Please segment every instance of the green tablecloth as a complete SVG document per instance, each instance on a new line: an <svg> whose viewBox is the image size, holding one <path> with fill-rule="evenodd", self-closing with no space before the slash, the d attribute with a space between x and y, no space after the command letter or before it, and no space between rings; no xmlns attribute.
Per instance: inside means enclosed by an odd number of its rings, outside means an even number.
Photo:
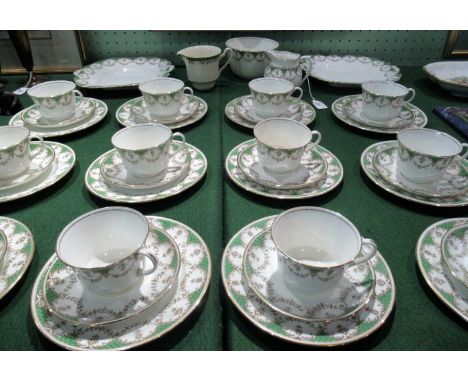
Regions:
<svg viewBox="0 0 468 382"><path fill-rule="evenodd" d="M223 290L220 275L220 264L223 248L233 234L251 221L300 205L322 206L339 212L350 218L364 236L373 238L392 269L397 288L396 308L388 321L380 330L366 339L345 348L391 350L419 350L468 349L467 325L439 301L428 288L419 273L415 259L415 244L421 233L427 226L441 219L467 215L467 209L442 209L428 207L400 200L368 182L360 170L359 160L362 151L369 145L392 137L362 132L344 125L333 117L330 109L318 111L313 127L322 133L322 145L336 154L344 165L345 173L343 185L333 192L321 197L297 202L272 200L249 194L232 184L224 173L223 165L225 157L234 146L252 137L251 131L230 122L224 116L224 107L231 99L248 93L247 81L236 78L227 70L214 90L197 94L208 102L209 110L207 116L194 126L182 129L188 141L198 147L206 154L209 164L206 179L193 189L169 200L133 206L145 214L159 215L179 220L195 229L206 241L211 251L213 266L213 274L208 296L201 310L192 316L186 324L159 340L145 346L146 349L207 350L233 349L237 350L286 349L301 348L268 337L244 319L230 303ZM52 255L56 238L63 227L75 217L89 210L112 204L91 196L84 186L83 177L88 166L98 155L111 148L110 138L119 127L114 115L117 107L127 100L138 95L137 91L120 92L84 91L85 95L102 99L109 105L109 114L102 123L81 133L57 139L71 146L77 154L77 163L73 172L58 184L35 195L18 201L0 205L0 215L13 217L25 223L31 229L37 244L34 260L23 281L0 302L0 350L12 349L23 350L56 348L36 331L29 312L29 298L35 277L47 259ZM403 68L402 84L416 88L417 95L413 103L429 116L429 127L445 131L463 141L463 137L432 113L432 108L437 105L467 106L467 102L460 98L455 98L428 80L420 68ZM358 91L354 89L338 89L316 82L312 82L313 95L329 105L338 97ZM3 76L7 89L16 89L24 78L16 76ZM174 75L186 81L185 70L178 68ZM50 79L70 78L69 75L49 75ZM24 106L31 104L27 96L21 96ZM0 116L0 124L6 124L9 118Z"/></svg>

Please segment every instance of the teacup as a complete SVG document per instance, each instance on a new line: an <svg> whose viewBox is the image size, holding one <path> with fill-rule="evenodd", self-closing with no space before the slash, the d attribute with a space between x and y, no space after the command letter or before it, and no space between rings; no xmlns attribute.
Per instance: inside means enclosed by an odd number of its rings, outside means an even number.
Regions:
<svg viewBox="0 0 468 382"><path fill-rule="evenodd" d="M286 211L277 216L271 227L272 239L278 251L278 257L281 273L287 286L300 292L309 293L319 293L331 289L338 283L347 267L358 265L371 259L377 252L377 246L373 240L362 238L356 227L345 217L333 211L317 207L298 207ZM366 254L365 247L369 249Z"/></svg>
<svg viewBox="0 0 468 382"><path fill-rule="evenodd" d="M44 142L42 137L30 135L29 129L19 126L2 126L0 129L0 180L4 180L16 177L29 170L32 159L41 153L44 148ZM31 152L30 148L30 143L34 139L38 139L40 142L40 147Z"/></svg>
<svg viewBox="0 0 468 382"><path fill-rule="evenodd" d="M463 147L468 147L467 143L461 143L450 135L437 130L417 128L408 128L401 131L397 134L398 145L397 166L398 173L406 179L415 183L433 183L439 180L453 161L463 151ZM468 154L467 150L461 158L466 158Z"/></svg>
<svg viewBox="0 0 468 382"><path fill-rule="evenodd" d="M285 173L294 171L300 166L302 157L307 147L312 148L316 146L321 140L321 134L317 131L312 131L305 125L292 119L284 118L272 118L261 121L254 127L254 135L257 141L257 151L260 164L267 170L273 173ZM316 142L312 142L313 136L317 136Z"/></svg>
<svg viewBox="0 0 468 382"><path fill-rule="evenodd" d="M411 88L407 88L403 85L388 81L371 81L362 84L362 113L370 119L378 121L385 121L399 116L403 105L412 101L415 96L415 90ZM409 98L407 99L408 94L410 94Z"/></svg>
<svg viewBox="0 0 468 382"><path fill-rule="evenodd" d="M175 155L182 149L186 150L185 139L184 135L178 132L174 133L166 126L159 124L139 124L122 129L113 135L112 140L112 144L118 151L122 159L125 168L130 176L136 178L153 178L163 173L168 167L170 156L169 152L173 137L179 137L182 139L183 144L175 151L170 155Z"/></svg>
<svg viewBox="0 0 468 382"><path fill-rule="evenodd" d="M37 105L39 105L39 111L43 117L52 121L62 121L74 115L76 106L76 95L83 97L82 93L78 90L76 90L76 86L74 82L59 80L61 81L49 81L36 85L28 90L28 94Z"/></svg>
<svg viewBox="0 0 468 382"><path fill-rule="evenodd" d="M81 216L74 220L63 229L58 238L56 246L56 254L62 262L74 269L78 277L86 289L98 294L113 294L120 293L134 286L141 280L142 276L152 273L157 268L156 260L151 256L145 253L139 252L144 244L149 232L149 225L147 219L138 211L124 207L107 207L92 211ZM151 269L145 269L145 261L147 257L152 263Z"/></svg>
<svg viewBox="0 0 468 382"><path fill-rule="evenodd" d="M296 87L290 82L282 79L272 78L258 78L249 82L249 86L255 110L260 117L265 118L278 117L287 109L287 100L296 90L299 91L299 100L303 94L301 87Z"/></svg>
<svg viewBox="0 0 468 382"><path fill-rule="evenodd" d="M174 78L159 78L140 84L139 89L143 96L148 111L156 117L170 117L175 115L180 109L184 92L187 91L193 95L193 90L189 87L184 86L184 82Z"/></svg>

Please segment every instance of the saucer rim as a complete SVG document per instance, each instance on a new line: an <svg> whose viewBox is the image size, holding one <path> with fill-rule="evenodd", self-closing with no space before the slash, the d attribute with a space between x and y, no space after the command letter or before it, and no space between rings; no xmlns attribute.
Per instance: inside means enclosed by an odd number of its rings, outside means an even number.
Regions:
<svg viewBox="0 0 468 382"><path fill-rule="evenodd" d="M167 124L169 125L183 122L192 117L199 109L200 102L196 98L192 101L197 103L197 107L188 115L184 115L181 119L177 120L172 120L161 118L159 121L157 118L149 119L143 115L138 113L134 110L135 105L139 102L141 103L141 107L144 107L143 104L145 102L143 97L137 97L134 102L131 106L131 112L137 116L138 118L146 120L147 123ZM181 116L180 111L182 104L177 111L179 116ZM150 114L151 114L146 107L145 106L145 111ZM193 102L187 97L189 99L188 103ZM184 94L184 96L191 95L189 94Z"/></svg>
<svg viewBox="0 0 468 382"><path fill-rule="evenodd" d="M441 240L441 245L440 243L442 257L450 272L455 280L460 283L462 287L466 288L468 293L468 284L465 280L461 280L456 274L456 273L450 264L444 244L450 234L457 229L461 228L462 227L466 227L468 230L468 222L466 222L466 223L459 226L456 226L449 230L445 233Z"/></svg>

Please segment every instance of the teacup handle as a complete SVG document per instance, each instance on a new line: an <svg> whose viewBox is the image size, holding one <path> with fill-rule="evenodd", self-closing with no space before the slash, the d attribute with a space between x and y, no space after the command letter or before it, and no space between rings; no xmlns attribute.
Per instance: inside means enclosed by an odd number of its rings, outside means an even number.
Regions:
<svg viewBox="0 0 468 382"><path fill-rule="evenodd" d="M192 88L187 86L186 85L183 89L183 93L185 93L187 90L189 94L193 95L194 93Z"/></svg>
<svg viewBox="0 0 468 382"><path fill-rule="evenodd" d="M229 47L225 49L220 58L220 60L223 59L229 52L229 57L222 67L220 68L218 72L218 77L221 73L229 63L231 61L233 54L233 50Z"/></svg>
<svg viewBox="0 0 468 382"><path fill-rule="evenodd" d="M465 153L465 154L462 155L461 158L463 160L467 158L468 154L468 149L467 149ZM461 146L467 148L468 148L468 144L468 143L462 143Z"/></svg>
<svg viewBox="0 0 468 382"><path fill-rule="evenodd" d="M30 153L30 158L32 159L34 158L42 152L45 148L45 146L43 138L39 136L33 135L35 136L31 136L29 141L32 142L32 140L36 138L37 139L40 141L40 147L36 149Z"/></svg>
<svg viewBox="0 0 468 382"><path fill-rule="evenodd" d="M377 251L377 246L373 239L363 238L362 239L361 254L363 254L362 247L366 245L370 247L371 247L369 253L362 255L364 256L359 256L354 260L352 261L350 265L352 266L360 264L366 262L376 255Z"/></svg>
<svg viewBox="0 0 468 382"><path fill-rule="evenodd" d="M310 73L312 66L310 62L311 61L311 57L309 56L301 56L300 61L300 65L301 69L305 72L304 76L301 81L299 86L301 86L310 74ZM304 65L308 62L309 63L309 67L308 68Z"/></svg>
<svg viewBox="0 0 468 382"><path fill-rule="evenodd" d="M412 88L408 88L408 94L410 94L410 95L409 99L405 100L405 103L409 103L414 99L415 95L415 90Z"/></svg>
<svg viewBox="0 0 468 382"><path fill-rule="evenodd" d="M172 134L172 139L177 138L175 137L179 137L181 138L183 143L172 155L174 155L179 152L179 151L183 149L183 150L187 151L185 136L182 133L178 132L177 132Z"/></svg>
<svg viewBox="0 0 468 382"><path fill-rule="evenodd" d="M295 91L299 91L299 96L295 98L300 99L301 99L303 95L303 91L300 87L296 86L291 93L290 96L292 96L292 95Z"/></svg>
<svg viewBox="0 0 468 382"><path fill-rule="evenodd" d="M152 273L156 270L157 266L157 262L155 258L152 256L146 253L138 253L137 257L145 257L149 259L152 263L152 265L153 265L151 269L145 270L141 267L139 268L138 273L139 276L145 276ZM144 264L143 262L140 264Z"/></svg>
<svg viewBox="0 0 468 382"><path fill-rule="evenodd" d="M309 150L314 148L320 143L321 139L321 133L318 131L315 130L310 133L312 133L311 142L309 142L307 146ZM313 140L314 135L318 137L317 138L315 142Z"/></svg>
<svg viewBox="0 0 468 382"><path fill-rule="evenodd" d="M83 95L82 92L76 89L73 90L73 91L76 97L77 96L82 97L83 99Z"/></svg>

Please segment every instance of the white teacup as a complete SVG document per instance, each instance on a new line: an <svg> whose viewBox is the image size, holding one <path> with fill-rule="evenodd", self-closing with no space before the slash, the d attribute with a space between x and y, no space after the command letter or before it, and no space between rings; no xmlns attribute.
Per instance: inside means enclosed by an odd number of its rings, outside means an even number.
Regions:
<svg viewBox="0 0 468 382"><path fill-rule="evenodd" d="M143 96L148 111L156 117L170 117L175 115L180 109L184 92L187 91L193 95L193 90L189 87L184 86L184 82L174 78L159 78L140 84L139 89Z"/></svg>
<svg viewBox="0 0 468 382"><path fill-rule="evenodd" d="M257 150L260 164L266 169L274 173L285 173L294 171L300 166L302 157L307 147L313 148L321 141L321 133L317 131L312 131L305 125L292 119L284 118L272 118L261 121L254 127L254 135L257 141ZM316 142L312 142L313 136L317 136Z"/></svg>
<svg viewBox="0 0 468 382"><path fill-rule="evenodd" d="M362 84L362 113L372 120L381 121L385 121L399 116L403 105L412 101L415 96L415 90L411 88L407 88L403 85L388 81L370 81ZM409 98L407 99L408 94L410 94Z"/></svg>
<svg viewBox="0 0 468 382"><path fill-rule="evenodd" d="M278 250L280 268L286 284L297 291L307 293L318 293L333 287L339 281L347 267L352 266L368 261L377 253L377 246L373 240L362 238L356 227L345 217L333 211L317 207L298 207L286 211L277 216L271 227L272 239ZM369 247L367 253L363 252L364 247Z"/></svg>
<svg viewBox="0 0 468 382"><path fill-rule="evenodd" d="M125 128L115 133L112 138L112 144L118 151L122 159L124 166L131 177L140 178L154 178L161 174L167 169L170 157L169 153L172 139L179 136L183 142L179 149L172 153L173 156L182 149L186 150L185 139L184 135L178 132L174 133L166 126L159 124L140 124Z"/></svg>
<svg viewBox="0 0 468 382"><path fill-rule="evenodd" d="M39 84L29 89L28 94L35 103L39 105L39 111L43 117L52 121L62 121L74 115L76 106L76 100L75 95L82 97L82 93L78 90L76 90L76 86L73 82L59 80L61 81L50 81Z"/></svg>
<svg viewBox="0 0 468 382"><path fill-rule="evenodd" d="M145 217L137 211L126 207L108 207L92 211L81 216L74 220L63 229L58 238L56 246L56 252L61 261L75 270L77 275L84 286L94 293L103 294L112 294L119 293L137 284L144 275L152 273L156 268L156 260L150 255L139 252L145 242L149 232L149 224ZM150 260L153 265L151 269L145 269L145 258Z"/></svg>
<svg viewBox="0 0 468 382"><path fill-rule="evenodd" d="M287 108L287 100L296 90L300 92L298 98L302 98L303 92L300 87L296 87L290 82L282 79L274 78L258 78L249 82L249 86L255 110L258 115L263 118L279 117Z"/></svg>
<svg viewBox="0 0 468 382"><path fill-rule="evenodd" d="M44 143L42 138L38 136L32 136L27 128L19 126L2 126L0 129L0 180L3 180L16 177L22 174L28 170L32 159L36 156L41 153L44 148ZM31 152L30 148L30 143L34 139L38 139L40 142L40 147Z"/></svg>
<svg viewBox="0 0 468 382"><path fill-rule="evenodd" d="M448 167L463 150L463 147L468 147L467 143L461 143L450 135L437 130L417 128L408 128L401 131L397 134L398 145L397 168L399 174L408 180L415 183L433 183L439 180L444 174ZM468 154L467 150L461 158L466 158Z"/></svg>

